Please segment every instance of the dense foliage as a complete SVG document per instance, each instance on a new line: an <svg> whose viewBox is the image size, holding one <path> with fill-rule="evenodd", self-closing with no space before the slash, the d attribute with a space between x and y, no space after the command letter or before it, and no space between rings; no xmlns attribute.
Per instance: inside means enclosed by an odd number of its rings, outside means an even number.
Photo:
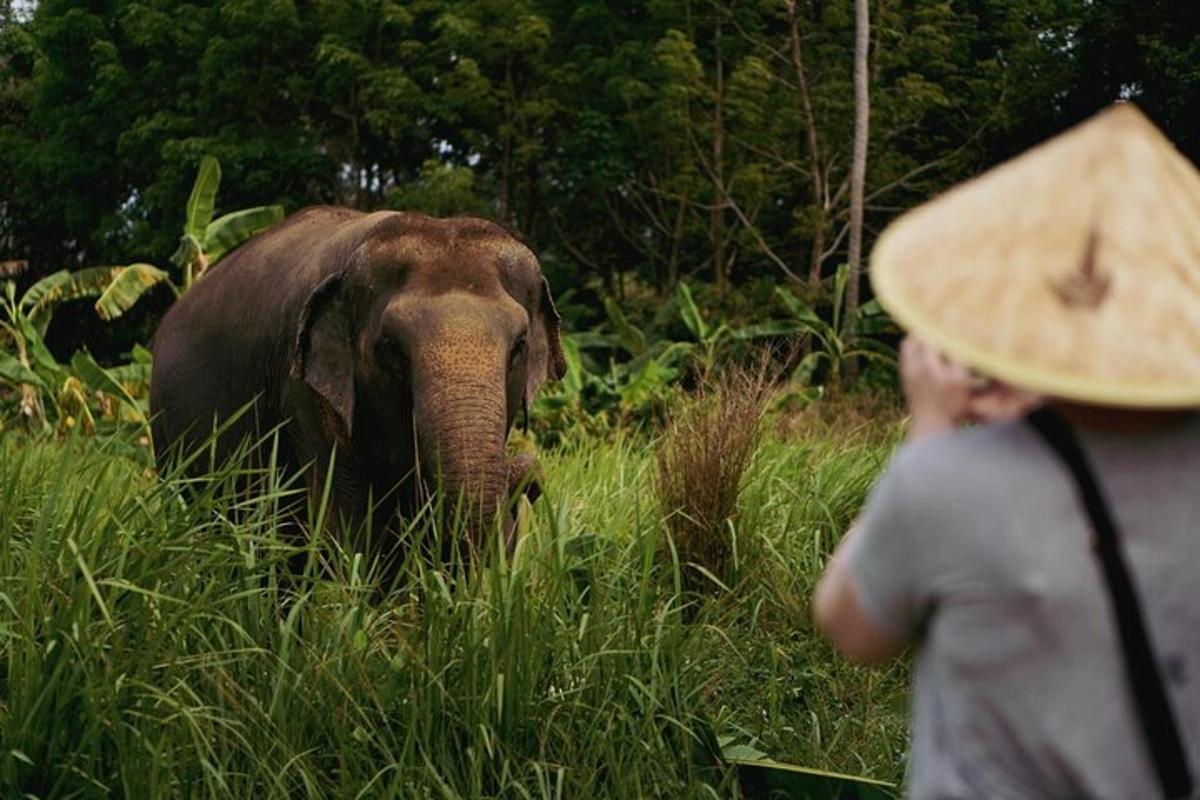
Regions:
<svg viewBox="0 0 1200 800"><path fill-rule="evenodd" d="M202 155L214 154L225 168L228 209L279 202L289 210L314 202L489 215L512 224L535 242L557 286L621 294L634 278L666 295L682 277L727 286L830 274L844 258L852 118L852 0L653 0L619 5L596 0L255 0L5 1L0 13L0 259L29 258L32 278L66 266L141 261L162 265L174 248L185 199ZM866 196L868 237L900 209L1122 96L1133 96L1194 158L1200 145L1200 9L1170 0L872 0L872 121ZM600 302L575 304L577 328L595 321Z"/></svg>

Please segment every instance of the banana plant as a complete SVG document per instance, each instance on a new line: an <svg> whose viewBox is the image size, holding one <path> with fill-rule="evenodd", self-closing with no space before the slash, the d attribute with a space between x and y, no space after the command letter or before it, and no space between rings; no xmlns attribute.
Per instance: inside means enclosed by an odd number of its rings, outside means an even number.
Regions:
<svg viewBox="0 0 1200 800"><path fill-rule="evenodd" d="M782 287L776 287L776 293L788 314L786 318L749 326L736 332L737 337L747 339L771 337L806 336L812 346L793 371L793 379L805 384L811 384L819 370L824 366L828 388L835 391L840 389L842 376L851 360L860 359L894 366L897 359L896 349L879 337L896 333L896 326L874 299L848 314L843 313L849 268L843 263L838 268L833 279L830 320L826 321L810 306Z"/></svg>
<svg viewBox="0 0 1200 800"><path fill-rule="evenodd" d="M89 433L95 430L96 416L89 405L93 400L101 406L101 416L113 419L120 418L148 427L144 398L149 378L148 352L135 353L135 361L119 374L101 367L84 351L77 352L69 365L60 363L45 344L45 335L56 307L64 301L93 296L104 297L127 267L86 268L77 272L60 271L38 281L18 298L15 281L4 281L0 302L0 387L9 386L18 403L18 413L32 425L48 430L54 420L62 430L79 424Z"/></svg>
<svg viewBox="0 0 1200 800"><path fill-rule="evenodd" d="M723 322L713 325L708 323L699 309L687 284L680 282L677 286L676 296L680 311L680 316L688 330L695 339L697 360L703 372L710 373L717 361L721 345L734 334L733 329Z"/></svg>
<svg viewBox="0 0 1200 800"><path fill-rule="evenodd" d="M104 320L113 320L134 306L148 290L165 283L177 297L185 291L210 267L236 246L282 219L284 215L282 206L276 205L250 208L232 212L214 220L213 216L221 175L219 163L212 156L204 156L187 205L184 231L179 248L171 258L183 271L181 284L174 283L167 272L147 263L136 263L124 266L93 267L73 272L62 270L39 281L21 301L22 307L37 323L43 336L54 305L65 300L94 296L96 313Z"/></svg>
<svg viewBox="0 0 1200 800"><path fill-rule="evenodd" d="M36 324L43 336L48 325L55 307L65 301L95 296L94 309L103 320L112 320L133 306L148 289L168 279L167 273L149 264L136 263L124 266L91 267L76 271L60 270L38 281L25 293L20 302L22 310Z"/></svg>
<svg viewBox="0 0 1200 800"><path fill-rule="evenodd" d="M146 263L136 263L125 266L95 267L73 272L64 270L49 276L39 301L50 302L86 296L96 296L95 310L103 320L114 320L136 304L145 293L161 283L165 283L177 297L185 291L210 267L236 246L282 219L285 214L281 205L256 207L235 211L213 220L216 197L221 177L220 165L214 157L204 156L186 208L186 219L179 247L170 259L182 269L182 283L173 283L168 272Z"/></svg>
<svg viewBox="0 0 1200 800"><path fill-rule="evenodd" d="M213 219L217 192L221 181L221 170L218 160L211 156L203 156L187 205L185 225L178 247L170 260L183 271L182 292L186 290L227 253L246 240L283 219L284 211L281 205L262 206L238 210Z"/></svg>

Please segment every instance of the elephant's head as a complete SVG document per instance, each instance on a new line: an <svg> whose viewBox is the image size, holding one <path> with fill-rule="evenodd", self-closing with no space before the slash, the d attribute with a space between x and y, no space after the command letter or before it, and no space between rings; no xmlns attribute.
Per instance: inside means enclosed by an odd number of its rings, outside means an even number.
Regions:
<svg viewBox="0 0 1200 800"><path fill-rule="evenodd" d="M527 411L543 381L560 378L566 370L559 338L559 315L534 253L497 224L470 218L439 220L419 215L389 214L378 221L345 253L344 266L314 290L297 328L294 371L320 398L326 434L352 452L359 472L372 481L416 470L425 486L440 485L450 506L463 497L479 523L496 517L510 490L510 468L505 451L507 432L520 411Z"/></svg>

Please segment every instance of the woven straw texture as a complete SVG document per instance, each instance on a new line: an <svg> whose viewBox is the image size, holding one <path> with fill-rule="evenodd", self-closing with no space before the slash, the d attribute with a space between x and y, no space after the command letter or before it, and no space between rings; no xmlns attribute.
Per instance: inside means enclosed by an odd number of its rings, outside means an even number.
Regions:
<svg viewBox="0 0 1200 800"><path fill-rule="evenodd" d="M898 218L880 237L871 257L872 285L881 304L904 327L980 373L1051 397L1110 406L1162 408L1200 406L1200 174L1133 104L1120 104Z"/></svg>

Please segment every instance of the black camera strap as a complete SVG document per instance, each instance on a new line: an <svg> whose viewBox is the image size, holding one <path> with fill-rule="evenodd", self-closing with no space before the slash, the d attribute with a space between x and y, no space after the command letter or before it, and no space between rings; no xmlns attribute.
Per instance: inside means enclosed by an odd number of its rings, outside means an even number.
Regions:
<svg viewBox="0 0 1200 800"><path fill-rule="evenodd" d="M1158 779L1167 800L1191 797L1193 781L1159 668L1149 641L1137 592L1121 551L1118 533L1093 471L1073 431L1060 416L1046 407L1027 415L1028 421L1060 458L1074 478L1080 499L1091 522L1094 548L1099 557L1119 634L1126 674L1134 699L1145 742L1150 752Z"/></svg>

